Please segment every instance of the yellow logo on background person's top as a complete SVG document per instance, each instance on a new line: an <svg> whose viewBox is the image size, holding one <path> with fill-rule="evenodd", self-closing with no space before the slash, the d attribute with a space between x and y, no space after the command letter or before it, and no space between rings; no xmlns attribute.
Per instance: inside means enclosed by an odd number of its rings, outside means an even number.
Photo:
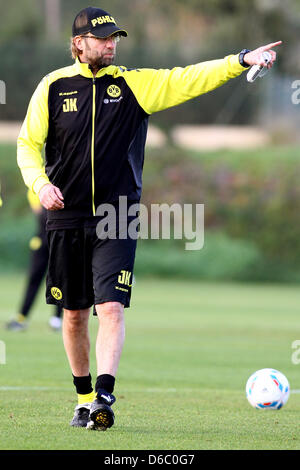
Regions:
<svg viewBox="0 0 300 470"><path fill-rule="evenodd" d="M51 295L57 300L61 300L62 298L62 293L60 289L56 287L52 287L51 290Z"/></svg>
<svg viewBox="0 0 300 470"><path fill-rule="evenodd" d="M29 246L32 251L36 251L40 249L42 245L42 239L40 237L36 236L32 238L31 239L29 245Z"/></svg>
<svg viewBox="0 0 300 470"><path fill-rule="evenodd" d="M119 97L121 94L121 90L118 86L114 85L110 85L107 89L107 94L112 97L115 98Z"/></svg>
<svg viewBox="0 0 300 470"><path fill-rule="evenodd" d="M98 24L112 23L116 24L114 18L108 15L104 16L98 17L92 20L91 21L93 27L94 27Z"/></svg>

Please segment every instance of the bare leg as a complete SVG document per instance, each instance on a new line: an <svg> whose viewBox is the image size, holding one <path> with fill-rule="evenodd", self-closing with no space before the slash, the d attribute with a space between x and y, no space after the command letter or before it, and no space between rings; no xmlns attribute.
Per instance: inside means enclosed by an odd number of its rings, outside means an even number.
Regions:
<svg viewBox="0 0 300 470"><path fill-rule="evenodd" d="M99 321L99 326L96 344L97 376L104 374L109 374L115 377L116 375L121 355L124 343L125 335L124 306L118 302L107 302L103 304L96 305L96 309Z"/></svg>
<svg viewBox="0 0 300 470"><path fill-rule="evenodd" d="M89 313L89 309L81 310L68 310L64 309L62 333L63 335L63 340L65 349L73 375L79 377L88 376L90 371L89 368L90 341L88 327Z"/></svg>

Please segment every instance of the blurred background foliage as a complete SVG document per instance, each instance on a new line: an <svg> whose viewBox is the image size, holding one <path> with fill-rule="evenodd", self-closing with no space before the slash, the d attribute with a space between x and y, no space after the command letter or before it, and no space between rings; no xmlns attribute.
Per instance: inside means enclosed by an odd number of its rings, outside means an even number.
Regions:
<svg viewBox="0 0 300 470"><path fill-rule="evenodd" d="M168 136L176 124L243 124L261 126L273 134L273 145L265 149L204 152L197 152L177 147L169 140L162 149L147 148L145 164L143 202L148 205L154 203L205 203L205 247L197 252L187 252L180 241L140 240L136 263L136 275L176 276L197 279L300 282L300 191L299 187L300 167L298 132L300 122L298 109L291 101L291 84L300 72L299 52L300 0L129 0L112 0L92 3L109 11L130 35L119 44L117 63L129 67L163 67L170 68L222 57L246 47L250 49L281 39L284 43L278 50L278 61L266 79L248 85L245 74L213 92L178 107L154 115L150 121L164 130ZM0 107L0 120L23 120L31 95L42 77L52 70L72 63L69 48L72 21L77 12L89 4L81 0L25 0L21 2L0 0L2 23L0 32L1 78L7 85L7 104ZM35 230L34 216L29 211L24 184L16 164L16 148L11 143L0 147L0 175L4 204L0 216L0 271L25 267L29 257L28 243Z"/></svg>
<svg viewBox="0 0 300 470"><path fill-rule="evenodd" d="M252 49L260 45L281 39L284 44L284 53L279 54L276 70L277 74L295 76L299 73L300 65L296 59L299 48L300 0L286 0L282 2L278 0L171 0L167 1L151 0L113 0L94 3L110 12L129 33L129 37L123 40L118 47L117 63L130 67L165 67L169 68L222 57L231 53L236 53L245 47ZM41 78L50 71L69 64L72 60L69 51L69 41L73 19L78 11L88 5L83 0L22 0L21 4L15 0L8 2L0 0L2 23L0 32L1 78L7 85L7 105L1 108L1 119L23 119L31 95ZM246 83L244 78L239 78L210 94L201 97L201 107L198 100L192 101L181 106L180 113L175 109L154 115L154 122L168 129L176 122L214 123L222 107L226 105L229 96L233 102L234 112L231 111L228 123L249 123L256 119L261 98L261 83L254 87Z"/></svg>
<svg viewBox="0 0 300 470"><path fill-rule="evenodd" d="M263 151L255 150L217 151L206 153L180 149L170 145L160 149L148 148L145 164L142 202L150 209L150 204L205 204L205 247L198 251L185 251L185 240L151 240L140 240L136 263L136 275L161 276L209 280L300 282L300 194L299 182L300 174L299 147L272 147ZM29 210L23 181L15 164L15 147L11 145L0 145L1 173L5 175L3 182L5 204L1 210L0 251L0 272L18 268L25 269L29 256L29 242L36 229L34 217Z"/></svg>

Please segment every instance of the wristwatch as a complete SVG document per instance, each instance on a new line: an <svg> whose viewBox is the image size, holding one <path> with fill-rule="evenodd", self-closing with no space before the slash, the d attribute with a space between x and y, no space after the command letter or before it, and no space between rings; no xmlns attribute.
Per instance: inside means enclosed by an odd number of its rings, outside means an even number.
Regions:
<svg viewBox="0 0 300 470"><path fill-rule="evenodd" d="M244 57L247 53L251 52L251 50L245 49L244 49L240 52L239 57L239 62L243 67L248 68L249 66L250 65L244 62Z"/></svg>

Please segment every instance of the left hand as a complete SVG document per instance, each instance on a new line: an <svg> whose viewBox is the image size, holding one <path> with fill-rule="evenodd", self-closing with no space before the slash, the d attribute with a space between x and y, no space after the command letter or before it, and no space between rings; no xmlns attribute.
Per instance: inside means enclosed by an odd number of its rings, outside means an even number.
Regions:
<svg viewBox="0 0 300 470"><path fill-rule="evenodd" d="M248 64L250 66L257 65L267 67L269 70L273 65L273 64L276 60L276 52L271 49L283 43L281 42L283 41L279 41L263 46L262 46L244 55L244 62ZM268 64L266 64L262 55L264 51L268 51L271 55L272 59L271 60Z"/></svg>
<svg viewBox="0 0 300 470"><path fill-rule="evenodd" d="M45 209L53 211L56 210L60 210L64 208L63 197L63 196L59 188L50 183L47 183L40 189L39 194L39 198L42 205Z"/></svg>

